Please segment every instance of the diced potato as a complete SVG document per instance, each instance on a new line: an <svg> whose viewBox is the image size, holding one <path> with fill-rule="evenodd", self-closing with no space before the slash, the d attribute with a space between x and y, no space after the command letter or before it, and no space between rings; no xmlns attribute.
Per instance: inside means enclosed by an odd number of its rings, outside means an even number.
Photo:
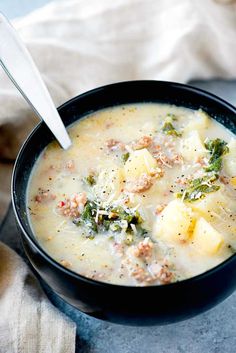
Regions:
<svg viewBox="0 0 236 353"><path fill-rule="evenodd" d="M224 241L224 240L223 236L208 223L205 219L201 217L196 223L193 234L192 241L195 248L200 252L207 255L213 255L217 253L222 245Z"/></svg>
<svg viewBox="0 0 236 353"><path fill-rule="evenodd" d="M150 174L157 166L157 162L154 158L146 148L138 150L137 150L131 153L128 159L125 164L124 168L125 178L128 180L139 178L143 173Z"/></svg>
<svg viewBox="0 0 236 353"><path fill-rule="evenodd" d="M224 194L224 188L222 188L216 192L207 195L202 199L198 201L196 201L192 203L191 204L192 209L207 220L211 220L212 218L216 216L218 218L223 211L223 217L225 217L225 214L224 209L231 209L232 211L236 210L236 203L231 199Z"/></svg>
<svg viewBox="0 0 236 353"><path fill-rule="evenodd" d="M207 152L202 142L198 132L196 131L191 131L190 133L185 136L183 136L184 138L182 142L181 149L181 153L184 159L188 161L195 161L199 158L206 156Z"/></svg>
<svg viewBox="0 0 236 353"><path fill-rule="evenodd" d="M232 177L236 176L236 139L231 139L231 140L228 145L229 149L229 153L224 156L223 158L224 164L223 162L224 168L225 170L228 175Z"/></svg>
<svg viewBox="0 0 236 353"><path fill-rule="evenodd" d="M98 198L104 201L111 199L111 200L116 199L119 197L124 184L123 182L124 178L123 170L122 168L118 168L113 166L113 167L105 169L104 169L99 173L97 181L93 189L95 193Z"/></svg>
<svg viewBox="0 0 236 353"><path fill-rule="evenodd" d="M156 239L160 239L161 238L167 241L174 242L184 241L188 240L191 235L194 223L193 214L191 208L187 207L182 201L178 200L172 200L166 207L158 217L154 226L154 230L153 234Z"/></svg>
<svg viewBox="0 0 236 353"><path fill-rule="evenodd" d="M202 138L204 137L204 134L206 130L209 125L210 121L210 116L209 118L208 114L201 110L199 110L194 113L194 120L188 123L184 129L184 133L188 133L192 131L197 131Z"/></svg>

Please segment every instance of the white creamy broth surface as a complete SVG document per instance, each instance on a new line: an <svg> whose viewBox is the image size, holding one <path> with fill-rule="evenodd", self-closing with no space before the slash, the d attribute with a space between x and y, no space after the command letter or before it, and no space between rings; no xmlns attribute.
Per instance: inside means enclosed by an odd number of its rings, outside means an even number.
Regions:
<svg viewBox="0 0 236 353"><path fill-rule="evenodd" d="M192 277L214 267L233 254L236 248L236 142L235 135L200 110L196 111L176 106L153 103L142 103L112 107L95 112L73 124L68 130L73 143L72 147L66 151L62 150L56 142L51 143L41 154L32 172L28 187L28 214L35 237L48 254L62 265L84 276L101 281L129 285L148 285L165 284Z"/></svg>

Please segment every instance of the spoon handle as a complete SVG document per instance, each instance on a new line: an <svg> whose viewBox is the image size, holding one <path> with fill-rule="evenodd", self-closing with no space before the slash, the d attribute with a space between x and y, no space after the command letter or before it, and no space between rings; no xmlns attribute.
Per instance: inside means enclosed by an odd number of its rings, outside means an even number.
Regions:
<svg viewBox="0 0 236 353"><path fill-rule="evenodd" d="M0 14L0 64L16 87L35 112L47 125L63 148L66 149L71 145L71 141L63 123L56 109L49 93L32 58L19 36L17 32L1 12Z"/></svg>

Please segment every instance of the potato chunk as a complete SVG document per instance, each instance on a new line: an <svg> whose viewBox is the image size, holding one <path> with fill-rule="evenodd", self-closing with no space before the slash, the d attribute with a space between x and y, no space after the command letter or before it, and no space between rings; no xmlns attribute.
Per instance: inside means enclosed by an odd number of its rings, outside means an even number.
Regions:
<svg viewBox="0 0 236 353"><path fill-rule="evenodd" d="M125 164L124 168L125 178L128 180L136 179L140 177L141 175L145 173L145 174L150 175L152 172L157 166L157 162L154 158L146 148L139 150L137 150L131 153L128 159Z"/></svg>
<svg viewBox="0 0 236 353"><path fill-rule="evenodd" d="M213 255L217 253L222 245L224 241L224 240L221 234L210 225L205 219L201 217L196 223L193 234L192 241L195 248L200 252L206 255Z"/></svg>
<svg viewBox="0 0 236 353"><path fill-rule="evenodd" d="M164 240L178 242L184 241L188 240L191 235L191 233L193 226L193 214L191 208L187 207L182 201L178 200L174 200L169 203L158 217L154 226L154 237L157 239L163 238Z"/></svg>
<svg viewBox="0 0 236 353"><path fill-rule="evenodd" d="M200 109L198 111L194 112L194 120L190 121L186 126L184 129L184 133L188 133L195 130L196 131L198 132L201 137L204 137L204 134L210 122L210 118L207 113L206 113Z"/></svg>
<svg viewBox="0 0 236 353"><path fill-rule="evenodd" d="M107 168L102 170L99 174L98 177L97 182L93 189L97 197L102 200L105 201L116 199L118 198L120 194L124 184L123 183L124 176L123 173L123 169L115 167L110 167L112 168Z"/></svg>
<svg viewBox="0 0 236 353"><path fill-rule="evenodd" d="M236 176L236 139L231 139L231 140L228 145L229 149L229 153L224 156L223 159L224 169L225 169L227 174L232 177Z"/></svg>
<svg viewBox="0 0 236 353"><path fill-rule="evenodd" d="M227 196L225 195L224 190L222 187L220 190L211 194L206 195L205 199L201 199L192 203L191 204L192 209L207 220L211 220L212 218L216 216L218 218L223 212L223 217L225 217L225 214L224 209L230 209L235 212L236 208L236 203L231 199Z"/></svg>
<svg viewBox="0 0 236 353"><path fill-rule="evenodd" d="M182 142L181 149L181 153L184 159L188 161L195 161L200 158L206 156L207 152L202 142L198 132L196 131L191 131L190 133L186 135Z"/></svg>

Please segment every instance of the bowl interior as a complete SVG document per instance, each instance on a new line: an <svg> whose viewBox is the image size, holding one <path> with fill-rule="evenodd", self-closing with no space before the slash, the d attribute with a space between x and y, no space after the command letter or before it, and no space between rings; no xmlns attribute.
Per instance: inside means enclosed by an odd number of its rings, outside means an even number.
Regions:
<svg viewBox="0 0 236 353"><path fill-rule="evenodd" d="M176 83L157 81L133 81L129 82L123 82L98 88L78 96L67 102L58 108L59 113L65 125L67 126L86 115L97 110L116 105L131 103L154 102L173 104L193 109L202 109L233 132L236 133L236 110L233 106L221 99L211 94L199 89ZM26 193L29 179L32 168L43 149L54 139L52 134L44 123L40 123L33 131L24 144L18 156L15 166L12 184L13 202L16 213L24 230L34 243L39 247L30 226L27 216Z"/></svg>

